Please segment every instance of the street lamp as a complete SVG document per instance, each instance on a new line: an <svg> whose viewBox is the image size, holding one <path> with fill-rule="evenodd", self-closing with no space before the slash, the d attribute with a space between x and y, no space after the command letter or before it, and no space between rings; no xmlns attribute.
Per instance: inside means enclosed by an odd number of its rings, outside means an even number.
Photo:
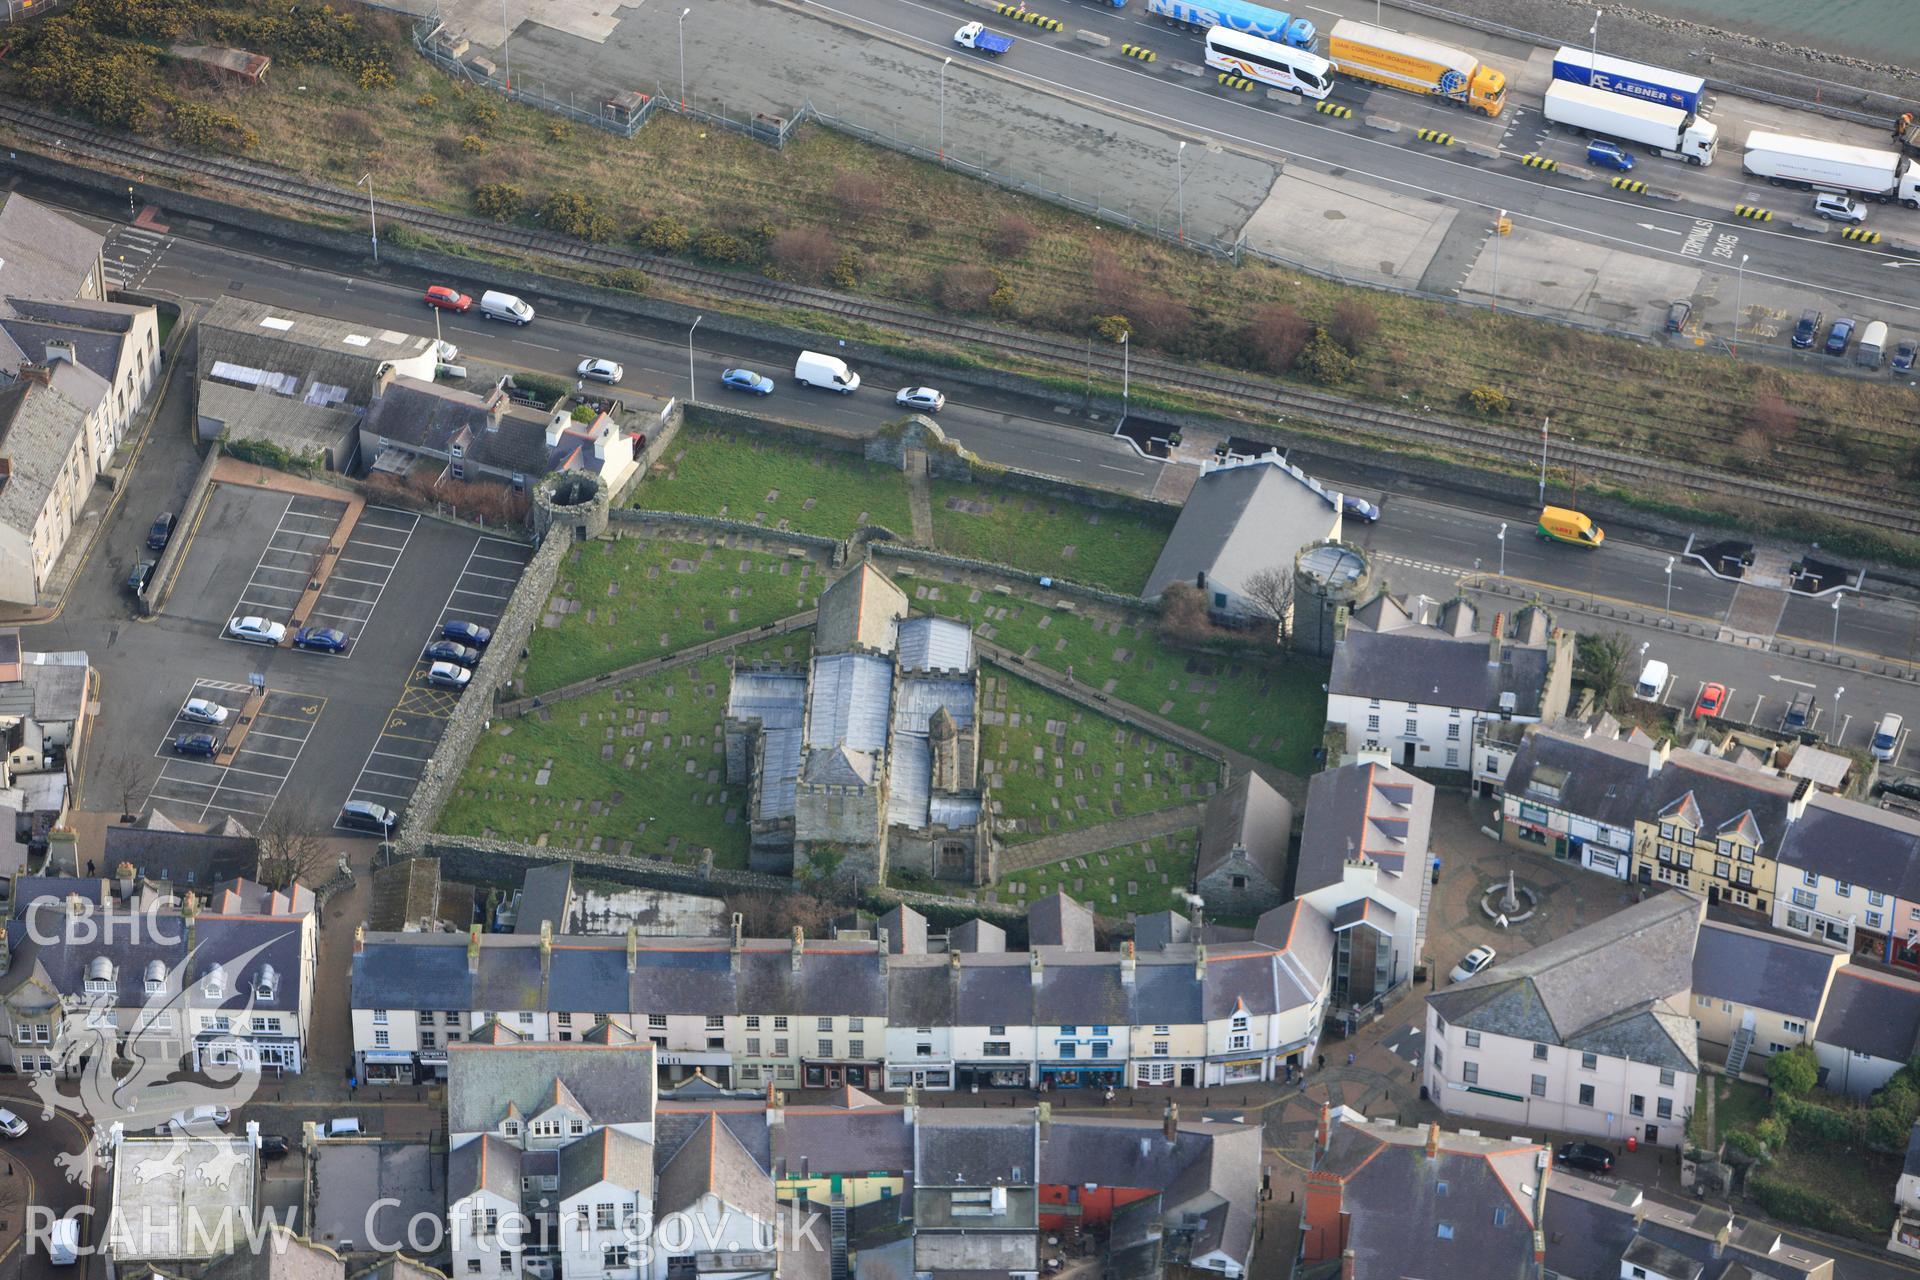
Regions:
<svg viewBox="0 0 1920 1280"><path fill-rule="evenodd" d="M1176 156L1179 240L1184 245L1184 202L1183 157L1187 142L1183 140L1178 145Z"/></svg>
<svg viewBox="0 0 1920 1280"><path fill-rule="evenodd" d="M1130 366L1129 347L1130 331L1124 331L1120 339L1123 350L1123 400L1122 423L1127 418L1130 401Z"/></svg>
<svg viewBox="0 0 1920 1280"><path fill-rule="evenodd" d="M369 211L373 260L377 265L378 259L378 248L377 219L375 211L374 193L371 184L371 172L369 171L355 186L366 185L369 196Z"/></svg>
<svg viewBox="0 0 1920 1280"><path fill-rule="evenodd" d="M1597 33L1598 23L1602 15L1602 10L1596 8L1594 21L1590 29L1590 35L1592 42L1590 57L1589 87L1598 87L1596 82L1598 77L1597 66Z"/></svg>
<svg viewBox="0 0 1920 1280"><path fill-rule="evenodd" d="M129 211L130 220L136 216L135 211L135 200L134 202L135 189L132 185L128 185Z"/></svg>
<svg viewBox="0 0 1920 1280"><path fill-rule="evenodd" d="M954 59L949 56L944 59L939 72L939 146L938 151L940 163L944 164L945 159L944 136L944 77L946 69Z"/></svg>
<svg viewBox="0 0 1920 1280"><path fill-rule="evenodd" d="M1505 545L1508 526L1506 522L1502 522L1497 536L1500 546L1500 566L1499 577L1504 578Z"/></svg>
<svg viewBox="0 0 1920 1280"><path fill-rule="evenodd" d="M1832 601L1833 619L1833 636L1830 651L1830 657L1837 662L1837 645L1841 597L1836 594Z"/></svg>
<svg viewBox="0 0 1920 1280"><path fill-rule="evenodd" d="M680 107L683 112L686 108L686 78L684 52L684 20L691 12L690 8L684 8L677 23L678 33L680 76Z"/></svg>
<svg viewBox="0 0 1920 1280"><path fill-rule="evenodd" d="M1844 685L1836 688L1833 714L1834 722L1841 727L1835 730L1834 744L1839 745L1844 726L1840 711L1840 703L1845 691Z"/></svg>
<svg viewBox="0 0 1920 1280"><path fill-rule="evenodd" d="M1544 500L1547 464L1547 447L1549 430L1550 416L1543 417L1542 436L1542 455L1539 488L1540 505L1544 508Z"/></svg>
<svg viewBox="0 0 1920 1280"><path fill-rule="evenodd" d="M1743 253L1738 264L1736 291L1736 311L1734 319L1734 332L1731 353L1736 355L1742 309L1742 299L1744 276L1744 267L1750 255Z"/></svg>
<svg viewBox="0 0 1920 1280"><path fill-rule="evenodd" d="M1673 585L1673 573L1676 557L1669 556L1664 570L1666 577L1666 604L1665 613L1669 621L1671 614L1671 596Z"/></svg>
<svg viewBox="0 0 1920 1280"><path fill-rule="evenodd" d="M503 72L507 89L511 93L511 70L509 45L510 41L510 28L508 21L506 0L501 0L502 40L502 52Z"/></svg>
<svg viewBox="0 0 1920 1280"><path fill-rule="evenodd" d="M696 393L696 389L694 365L694 333L705 316L698 314L690 327L688 345L689 371L689 403L691 403Z"/></svg>

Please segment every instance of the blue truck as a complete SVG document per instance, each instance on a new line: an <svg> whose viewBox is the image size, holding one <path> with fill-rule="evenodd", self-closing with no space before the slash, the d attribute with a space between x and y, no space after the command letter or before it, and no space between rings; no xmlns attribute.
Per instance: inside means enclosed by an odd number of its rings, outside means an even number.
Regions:
<svg viewBox="0 0 1920 1280"><path fill-rule="evenodd" d="M1241 0L1205 0L1199 3L1188 0L1147 0L1146 11L1174 24L1202 30L1214 27L1221 27L1312 51L1318 33L1312 21Z"/></svg>
<svg viewBox="0 0 1920 1280"><path fill-rule="evenodd" d="M1603 55L1596 56L1590 49L1562 46L1553 57L1553 78L1680 110L1690 115L1696 114L1705 85L1705 79L1662 68Z"/></svg>
<svg viewBox="0 0 1920 1280"><path fill-rule="evenodd" d="M960 27L953 40L957 45L997 58L1012 48L1015 42L1012 38L991 31L979 22L970 22Z"/></svg>

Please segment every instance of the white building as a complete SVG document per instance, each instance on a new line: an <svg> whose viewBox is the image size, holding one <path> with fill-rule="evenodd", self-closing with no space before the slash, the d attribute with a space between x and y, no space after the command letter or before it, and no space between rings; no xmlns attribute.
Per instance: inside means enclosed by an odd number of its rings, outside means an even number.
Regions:
<svg viewBox="0 0 1920 1280"><path fill-rule="evenodd" d="M1669 890L1484 971L1467 982L1427 997L1425 1082L1435 1103L1448 1113L1531 1130L1551 1129L1615 1140L1633 1137L1650 1145L1676 1146L1683 1141L1699 1068L1696 1027L1690 1015L1693 952L1705 908L1700 898Z"/></svg>
<svg viewBox="0 0 1920 1280"><path fill-rule="evenodd" d="M1806 799L1804 808L1787 830L1776 861L1773 926L1851 953L1862 953L1887 963L1908 967L1920 966L1920 822L1905 816L1816 791Z"/></svg>

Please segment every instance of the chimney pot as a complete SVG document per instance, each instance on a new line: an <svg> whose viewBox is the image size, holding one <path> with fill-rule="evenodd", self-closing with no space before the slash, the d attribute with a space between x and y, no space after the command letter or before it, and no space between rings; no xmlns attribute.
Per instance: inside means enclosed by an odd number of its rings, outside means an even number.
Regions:
<svg viewBox="0 0 1920 1280"><path fill-rule="evenodd" d="M467 965L469 973L477 973L479 968L482 929L478 924L470 926L467 950Z"/></svg>
<svg viewBox="0 0 1920 1280"><path fill-rule="evenodd" d="M627 971L630 975L637 970L637 958L639 947L639 931L637 926L629 925L626 934L626 963Z"/></svg>
<svg viewBox="0 0 1920 1280"><path fill-rule="evenodd" d="M1437 1158L1439 1145L1440 1129L1438 1123L1434 1122L1429 1124L1425 1150L1426 1158L1432 1160Z"/></svg>
<svg viewBox="0 0 1920 1280"><path fill-rule="evenodd" d="M1166 1104L1163 1116L1163 1136L1169 1144L1176 1143L1178 1138L1179 1110L1177 1103L1170 1100Z"/></svg>
<svg viewBox="0 0 1920 1280"><path fill-rule="evenodd" d="M1043 962L1040 952L1032 949L1029 953L1029 962L1031 985L1036 988L1040 987L1044 980Z"/></svg>
<svg viewBox="0 0 1920 1280"><path fill-rule="evenodd" d="M353 945L353 954L358 955L364 953L366 931L365 924L355 926Z"/></svg>

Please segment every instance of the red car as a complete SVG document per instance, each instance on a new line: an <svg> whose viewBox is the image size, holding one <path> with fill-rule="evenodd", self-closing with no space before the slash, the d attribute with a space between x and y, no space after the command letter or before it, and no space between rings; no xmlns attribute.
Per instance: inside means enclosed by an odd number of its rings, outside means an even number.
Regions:
<svg viewBox="0 0 1920 1280"><path fill-rule="evenodd" d="M1727 690L1724 685L1717 683L1708 683L1703 687L1695 706L1693 714L1697 720L1722 715L1727 696Z"/></svg>
<svg viewBox="0 0 1920 1280"><path fill-rule="evenodd" d="M428 288L423 298L427 305L457 312L467 312L474 302L471 297L446 286L433 286Z"/></svg>

